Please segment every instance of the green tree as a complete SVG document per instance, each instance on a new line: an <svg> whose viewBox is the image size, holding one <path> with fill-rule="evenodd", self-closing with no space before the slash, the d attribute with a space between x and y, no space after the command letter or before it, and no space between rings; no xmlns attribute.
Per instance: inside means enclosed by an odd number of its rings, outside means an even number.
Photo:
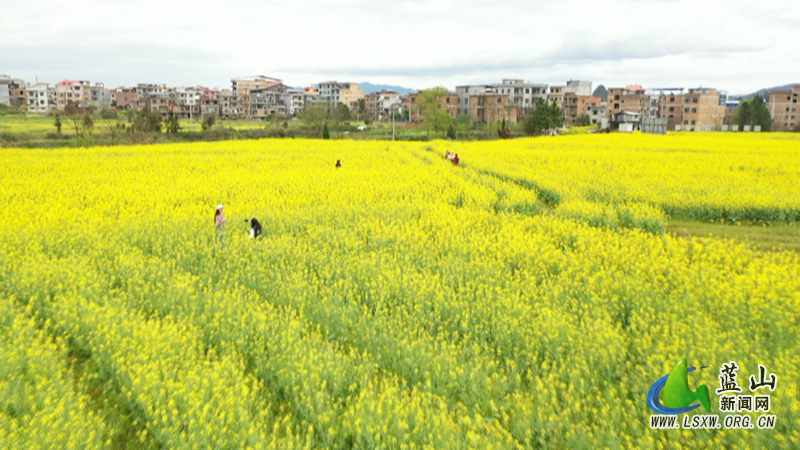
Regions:
<svg viewBox="0 0 800 450"><path fill-rule="evenodd" d="M563 112L554 101L550 105L542 99L537 99L535 107L530 113L523 124L523 129L526 134L535 136L537 135L548 134L553 130L563 127L565 118Z"/></svg>
<svg viewBox="0 0 800 450"><path fill-rule="evenodd" d="M159 115L146 110L142 110L140 111L128 111L128 117L129 125L128 130L130 133L137 132L161 132L161 121Z"/></svg>
<svg viewBox="0 0 800 450"><path fill-rule="evenodd" d="M454 123L451 123L448 128L447 131L447 135L448 139L455 140L456 138L456 133Z"/></svg>
<svg viewBox="0 0 800 450"><path fill-rule="evenodd" d="M56 128L59 135L62 133L62 126L61 115L59 114L55 114L54 117L54 125Z"/></svg>
<svg viewBox="0 0 800 450"><path fill-rule="evenodd" d="M169 134L176 134L180 131L180 126L179 121L177 115L172 114L167 118L165 119L163 123L165 131Z"/></svg>
<svg viewBox="0 0 800 450"><path fill-rule="evenodd" d="M342 137L342 132L349 128L351 117L350 111L347 105L340 102L333 111L332 118L333 127L337 134L338 139Z"/></svg>
<svg viewBox="0 0 800 450"><path fill-rule="evenodd" d="M201 126L203 131L207 131L211 129L214 125L216 121L216 118L214 114L210 114L210 115L205 116L202 121Z"/></svg>
<svg viewBox="0 0 800 450"><path fill-rule="evenodd" d="M327 122L325 122L323 127L322 134L322 138L325 139L330 139L330 135L329 128Z"/></svg>
<svg viewBox="0 0 800 450"><path fill-rule="evenodd" d="M308 135L314 138L318 138L322 137L323 129L328 119L329 111L329 105L327 101L314 101L307 105L303 112L299 116L300 120L305 124L308 129Z"/></svg>
<svg viewBox="0 0 800 450"><path fill-rule="evenodd" d="M586 114L584 114L577 118L576 123L576 125L581 126L589 126L591 123L590 117Z"/></svg>
<svg viewBox="0 0 800 450"><path fill-rule="evenodd" d="M420 115L429 137L432 129L435 133L446 130L451 121L450 117L447 113L443 106L445 100L449 93L443 86L422 91L417 95L416 110Z"/></svg>
<svg viewBox="0 0 800 450"><path fill-rule="evenodd" d="M750 100L745 100L740 103L739 108L736 114L736 122L742 130L745 125L752 127L760 125L762 131L771 131L772 119L767 108L766 104L761 96L757 96Z"/></svg>
<svg viewBox="0 0 800 450"><path fill-rule="evenodd" d="M508 139L510 136L510 127L506 122L504 117L497 131L498 137L502 139Z"/></svg>

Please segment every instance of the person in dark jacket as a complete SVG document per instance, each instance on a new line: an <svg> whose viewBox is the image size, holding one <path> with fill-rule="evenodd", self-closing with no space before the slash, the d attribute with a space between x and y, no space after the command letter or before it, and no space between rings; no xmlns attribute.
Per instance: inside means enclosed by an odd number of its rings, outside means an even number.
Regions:
<svg viewBox="0 0 800 450"><path fill-rule="evenodd" d="M256 218L250 219L245 219L245 222L248 222L251 226L249 234L250 238L259 239L261 235L262 231L262 226Z"/></svg>

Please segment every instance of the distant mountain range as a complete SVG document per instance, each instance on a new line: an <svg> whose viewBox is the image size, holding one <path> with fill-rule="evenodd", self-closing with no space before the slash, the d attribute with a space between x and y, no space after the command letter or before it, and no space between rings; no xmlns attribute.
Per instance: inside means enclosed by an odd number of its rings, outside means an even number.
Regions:
<svg viewBox="0 0 800 450"><path fill-rule="evenodd" d="M800 83L792 83L786 85L767 88L761 89L757 91L750 94L745 95L731 96L731 98L736 99L742 100L751 99L756 96L760 96L763 98L769 98L769 92L773 90L780 90L791 89L793 86L800 85Z"/></svg>
<svg viewBox="0 0 800 450"><path fill-rule="evenodd" d="M399 94L406 94L415 91L415 89L398 86L381 84L374 84L367 82L359 82L358 86L363 89L365 95L382 90L390 90L398 93Z"/></svg>

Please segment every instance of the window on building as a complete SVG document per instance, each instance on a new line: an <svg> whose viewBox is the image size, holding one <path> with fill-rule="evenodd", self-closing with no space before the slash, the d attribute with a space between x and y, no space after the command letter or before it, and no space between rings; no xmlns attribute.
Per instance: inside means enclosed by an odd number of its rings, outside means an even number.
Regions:
<svg viewBox="0 0 800 450"><path fill-rule="evenodd" d="M698 98L696 97L692 99L692 103L696 103L698 102Z"/></svg>
<svg viewBox="0 0 800 450"><path fill-rule="evenodd" d="M696 108L692 108L692 113L696 113L697 111L697 109Z"/></svg>
<svg viewBox="0 0 800 450"><path fill-rule="evenodd" d="M686 119L684 122L684 125L688 125L689 123L688 119L687 121Z"/></svg>
<svg viewBox="0 0 800 450"><path fill-rule="evenodd" d="M694 125L696 124L696 121L695 120L691 120L691 124Z"/></svg>
<svg viewBox="0 0 800 450"><path fill-rule="evenodd" d="M685 108L684 112L687 113L691 112L690 111L690 108L686 107L688 108Z"/></svg>

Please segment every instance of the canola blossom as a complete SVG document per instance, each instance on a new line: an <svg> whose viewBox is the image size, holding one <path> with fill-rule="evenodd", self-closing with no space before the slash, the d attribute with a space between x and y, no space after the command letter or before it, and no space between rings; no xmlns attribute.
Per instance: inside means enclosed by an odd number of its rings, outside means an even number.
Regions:
<svg viewBox="0 0 800 450"><path fill-rule="evenodd" d="M800 220L800 139L788 134L732 135L702 134L577 136L456 144L463 165L458 168L442 158L453 142L414 143L365 141L273 140L46 150L3 149L0 153L0 300L0 448L543 448L800 447L800 339L800 257L788 251L760 251L730 240L677 238L664 231L671 217L792 224ZM773 397L774 430L650 430L647 389L684 356L694 365L716 366L735 359L745 375L762 363L781 378ZM223 204L227 221L224 247L214 229L215 205ZM245 219L256 217L264 227L261 240L250 240ZM689 382L716 385L716 374L703 372Z"/></svg>

